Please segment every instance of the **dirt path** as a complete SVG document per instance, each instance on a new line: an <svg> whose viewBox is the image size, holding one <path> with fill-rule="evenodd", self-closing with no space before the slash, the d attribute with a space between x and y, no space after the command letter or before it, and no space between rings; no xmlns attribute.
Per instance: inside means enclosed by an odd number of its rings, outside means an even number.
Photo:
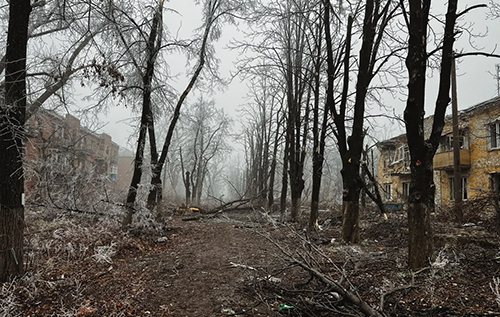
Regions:
<svg viewBox="0 0 500 317"><path fill-rule="evenodd" d="M212 316L235 315L269 316L269 310L261 306L242 289L249 279L257 278L258 271L240 266L233 267L231 263L245 265L259 270L264 269L272 259L273 246L255 229L244 228L234 222L210 220L196 221L183 221L179 218L174 218L169 225L172 229L168 235L168 242L158 243L158 250L143 257L127 258L126 254L114 258L114 265L110 273L102 276L95 286L86 290L97 299L114 298L121 295L128 306L142 309L145 313L155 316ZM126 286L128 281L129 289L122 289L122 280ZM105 301L100 304L106 306Z"/></svg>
<svg viewBox="0 0 500 317"><path fill-rule="evenodd" d="M437 316L481 314L491 316L500 316L500 262L499 258L500 242L498 226L450 226L448 221L435 222L436 260L430 268L414 274L407 271L407 230L404 216L392 214L388 221L369 215L373 221L363 223L362 233L364 240L360 245L345 245L340 240L340 215L332 213L322 215L324 227L307 241L303 237L303 226L271 225L267 216L254 211L220 214L210 220L208 214L195 221L183 221L182 216L174 215L167 222L167 229L160 234L156 231L128 233L98 222L56 221L44 222L37 228L33 219L29 247L33 250L25 278L0 286L0 316L122 317L127 316L279 316L290 314L294 316L332 316L347 312L359 315L358 309L340 300L320 282L296 266L290 266L276 246L263 236L269 234L282 248L290 251L294 256L315 266L335 280L344 280L343 286L356 293L373 307L381 308L389 316ZM96 255L102 246L111 246L116 253L100 262ZM280 303L292 307L290 311L278 312Z"/></svg>

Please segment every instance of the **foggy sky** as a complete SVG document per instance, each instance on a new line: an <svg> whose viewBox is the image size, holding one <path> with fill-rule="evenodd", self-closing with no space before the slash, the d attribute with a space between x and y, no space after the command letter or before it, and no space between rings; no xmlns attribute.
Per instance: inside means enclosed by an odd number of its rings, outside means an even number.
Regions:
<svg viewBox="0 0 500 317"><path fill-rule="evenodd" d="M478 56L461 58L457 64L457 71L458 101L459 109L464 109L491 98L497 95L496 65L500 60ZM459 24L466 25L466 29L476 35L483 35L472 38L468 33L463 33L455 44L455 50L459 52L474 52L473 44L479 51L500 53L500 49L496 48L500 40L500 19L492 20L486 18L487 8L482 8L471 11L460 19ZM178 14L166 10L164 14L164 20L171 33L178 31L181 38L189 38L195 28L199 27L201 23L201 8L191 1L181 0L172 0L165 3L166 8L174 9ZM126 109L114 107L103 121L108 124L101 130L111 135L114 141L120 145L135 150L135 143L129 141L129 136L135 131L128 123L119 121L129 118L132 114ZM247 90L246 85L236 78L224 91L216 91L213 96L218 107L223 107L232 117L237 117L237 109L247 102L245 95ZM220 72L222 76L228 78L230 73L235 71L234 63L240 52L231 51L225 47L232 38L242 36L233 25L224 27L222 39L216 44L217 50L216 54L221 61ZM172 56L169 61L172 72L180 75L176 82L170 83L179 91L183 91L189 79L186 67L186 61L184 56ZM431 114L436 100L438 70L428 71L426 105L426 116ZM402 115L405 104L405 96L401 94L398 98L386 97L383 102L398 115ZM385 125L384 131L378 138L386 138L394 136L403 132L402 125L392 125L382 120L380 125ZM436 1L433 5L433 12L443 14L446 8L446 1ZM480 1L468 0L460 0L459 5L459 11L474 4L485 3ZM187 99L186 104L196 100L198 94L194 90ZM442 26L434 24L435 31L442 31ZM376 106L375 112L380 111Z"/></svg>

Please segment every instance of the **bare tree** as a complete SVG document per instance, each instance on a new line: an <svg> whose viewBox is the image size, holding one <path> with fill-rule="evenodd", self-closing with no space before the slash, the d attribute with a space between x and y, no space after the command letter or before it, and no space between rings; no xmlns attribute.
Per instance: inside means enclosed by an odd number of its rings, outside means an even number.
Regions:
<svg viewBox="0 0 500 317"><path fill-rule="evenodd" d="M23 146L23 134L26 112L26 63L29 19L31 10L31 5L29 0L9 2L9 21L5 61L5 98L0 108L0 208L1 212L0 223L0 281L7 281L10 277L22 274L24 269L23 256L24 203Z"/></svg>
<svg viewBox="0 0 500 317"><path fill-rule="evenodd" d="M309 229L313 228L317 226L319 211L319 200L325 151L326 133L327 129L328 113L328 109L323 109L323 116L320 124L320 86L321 80L320 76L324 59L323 52L323 38L324 26L322 17L323 7L320 2L318 9L318 20L315 26L315 32L314 41L312 44L311 53L315 58L313 63L314 79L314 84L313 88L314 94L313 117L312 131L313 135L312 176L311 210L309 220Z"/></svg>
<svg viewBox="0 0 500 317"><path fill-rule="evenodd" d="M362 40L360 48L355 91L353 105L352 124L349 128L346 124L349 120L348 114L349 78L351 71L350 66L351 32L354 16L350 14L347 30L344 59L343 86L339 106L335 102L335 95L334 84L336 67L332 42L330 13L332 8L330 1L325 1L325 7L331 10L325 10L326 44L328 56L327 58L328 78L327 107L332 114L334 125L334 133L342 160L343 198L343 223L342 234L345 241L355 243L360 242L359 211L359 201L361 188L363 187L360 175L360 164L365 132L364 128L366 100L371 81L381 68L388 60L391 52L385 54L381 57L381 51L386 27L396 12L396 8L391 1L367 0L364 6L364 14L362 28Z"/></svg>
<svg viewBox="0 0 500 317"><path fill-rule="evenodd" d="M439 139L444 126L444 121L446 109L450 100L449 94L452 56L455 37L455 26L457 15L457 0L448 0L448 5L443 42L439 50L442 50L439 89L434 115L432 129L429 139L425 140L424 117L425 91L426 73L429 54L427 50L427 40L431 1L425 0L421 1L408 1L409 8L403 7L405 20L409 31L408 54L406 61L409 76L407 105L404 114L407 137L411 160L410 164L411 176L410 191L408 199L409 253L409 267L414 270L421 268L429 264L433 253L432 229L430 217L434 195L432 160L439 144Z"/></svg>
<svg viewBox="0 0 500 317"><path fill-rule="evenodd" d="M406 66L409 75L408 86L408 96L404 113L405 124L410 156L410 164L411 178L408 201L409 253L409 267L413 270L419 269L429 264L433 255L433 233L430 215L434 207L433 159L439 144L445 121L445 115L450 99L452 59L467 56L478 55L499 58L498 54L477 51L475 47L473 52L453 53L453 48L456 38L460 33L461 26L457 26L457 19L474 9L486 7L485 3L471 6L459 13L457 8L458 0L448 0L445 18L441 23L444 27L442 38L438 38L430 28L430 20L438 16L431 12L431 0L417 1L401 1L404 19L409 34L408 43L408 53L406 59ZM432 125L429 130L424 126L426 77L430 61L436 61L440 68L438 93L431 121ZM432 40L437 44L429 50L428 46ZM496 5L492 5L493 13Z"/></svg>
<svg viewBox="0 0 500 317"><path fill-rule="evenodd" d="M268 68L262 67L258 73L254 74L250 80L248 96L250 102L242 112L246 120L241 124L246 128L243 132L244 145L246 158L246 182L248 198L254 198L259 197L261 206L264 206L267 199L267 205L271 208L274 203L274 184L276 165L276 158L279 147L279 142L283 136L280 130L283 120L283 93L277 86L270 73Z"/></svg>
<svg viewBox="0 0 500 317"><path fill-rule="evenodd" d="M172 140L173 133L180 115L181 108L186 98L197 82L198 78L202 72L207 62L212 76L215 72L213 61L213 49L210 44L210 41L215 40L220 36L222 23L226 20L232 21L236 13L244 7L241 3L224 0L206 0L203 4L203 35L200 41L200 45L197 47L196 52L198 59L194 72L186 88L180 96L173 112L165 140L160 155L157 151L156 144L150 143L152 160L152 169L151 190L148 197L148 203L152 209L162 198L161 196L162 188L161 176Z"/></svg>
<svg viewBox="0 0 500 317"><path fill-rule="evenodd" d="M216 168L213 164L216 158L222 156L228 152L228 147L226 141L230 123L229 119L222 110L216 108L214 101L207 101L200 97L188 110L184 124L180 127L184 138L183 144L185 149L188 149L183 156L183 165L189 170L185 175L185 182L190 182L191 187L191 202L196 205L200 205L202 196L207 180L208 175L214 172ZM186 192L189 187L186 186Z"/></svg>
<svg viewBox="0 0 500 317"><path fill-rule="evenodd" d="M243 72L257 73L266 70L266 74L276 87L280 87L284 97L283 126L285 133L285 142L283 154L283 167L281 197L281 210L283 214L286 207L286 200L289 186L291 198L291 220L298 220L302 195L305 186L304 173L304 167L307 152L312 93L311 83L313 78L311 53L308 49L308 43L310 36L310 22L316 14L314 10L318 2L298 1L286 1L269 3L262 2L256 11L253 22L257 24L259 29L253 31L249 37L258 40L258 44L247 42L238 43L237 47L249 49L255 52L258 58L242 60L240 66Z"/></svg>
<svg viewBox="0 0 500 317"><path fill-rule="evenodd" d="M142 72L142 90L143 94L141 121L139 132L138 143L134 163L134 170L131 183L127 197L127 212L122 224L125 227L131 224L135 201L137 196L138 185L141 181L144 158L144 152L147 133L149 132L151 142L155 143L153 119L153 112L151 102L151 96L153 76L155 68L155 62L161 46L162 14L164 1L160 0L154 14L149 35L146 44L146 66L144 72ZM137 67L140 71L140 67L137 63Z"/></svg>

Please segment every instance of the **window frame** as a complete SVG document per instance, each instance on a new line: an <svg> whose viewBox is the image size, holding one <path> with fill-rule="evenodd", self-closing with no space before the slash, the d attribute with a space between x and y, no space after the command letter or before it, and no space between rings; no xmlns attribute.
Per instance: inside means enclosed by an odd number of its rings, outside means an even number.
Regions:
<svg viewBox="0 0 500 317"><path fill-rule="evenodd" d="M445 152L449 152L453 151L453 144L454 146L453 137L453 133L448 133L446 134L441 136L439 143L438 152L439 153ZM459 129L459 148L462 149L469 149L468 130L465 128L461 128L463 129Z"/></svg>
<svg viewBox="0 0 500 317"><path fill-rule="evenodd" d="M489 123L487 127L488 131L488 149L492 150L499 149L500 149L500 120L496 120L496 121ZM494 145L493 143L494 140Z"/></svg>
<svg viewBox="0 0 500 317"><path fill-rule="evenodd" d="M467 177L461 177L461 192L462 200L467 200L468 198L468 182ZM450 201L454 201L454 178L452 177L450 178L449 179L449 187L448 185L449 191L449 199Z"/></svg>
<svg viewBox="0 0 500 317"><path fill-rule="evenodd" d="M384 193L384 199L387 201L391 201L392 199L392 183L384 183L384 189L383 187Z"/></svg>
<svg viewBox="0 0 500 317"><path fill-rule="evenodd" d="M406 200L408 200L409 196L410 182L402 182L402 190L403 198Z"/></svg>

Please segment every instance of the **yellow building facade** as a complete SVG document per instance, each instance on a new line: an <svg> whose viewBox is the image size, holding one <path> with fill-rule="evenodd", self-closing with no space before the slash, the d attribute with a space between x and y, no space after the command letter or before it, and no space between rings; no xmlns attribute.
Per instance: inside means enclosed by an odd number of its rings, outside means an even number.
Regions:
<svg viewBox="0 0 500 317"><path fill-rule="evenodd" d="M500 97L496 97L459 112L460 154L460 164L462 199L467 200L493 193L498 194L500 190ZM409 168L409 157L405 134L400 136L387 140L378 143L379 156L377 172L378 181L383 193L384 201L388 204L403 205L409 192L410 173ZM453 201L453 189L455 185L453 179L453 142L451 117L447 117L438 149L433 160L434 176L434 182L436 186L435 199L436 206L449 206ZM425 123L430 122L432 118L427 118Z"/></svg>

